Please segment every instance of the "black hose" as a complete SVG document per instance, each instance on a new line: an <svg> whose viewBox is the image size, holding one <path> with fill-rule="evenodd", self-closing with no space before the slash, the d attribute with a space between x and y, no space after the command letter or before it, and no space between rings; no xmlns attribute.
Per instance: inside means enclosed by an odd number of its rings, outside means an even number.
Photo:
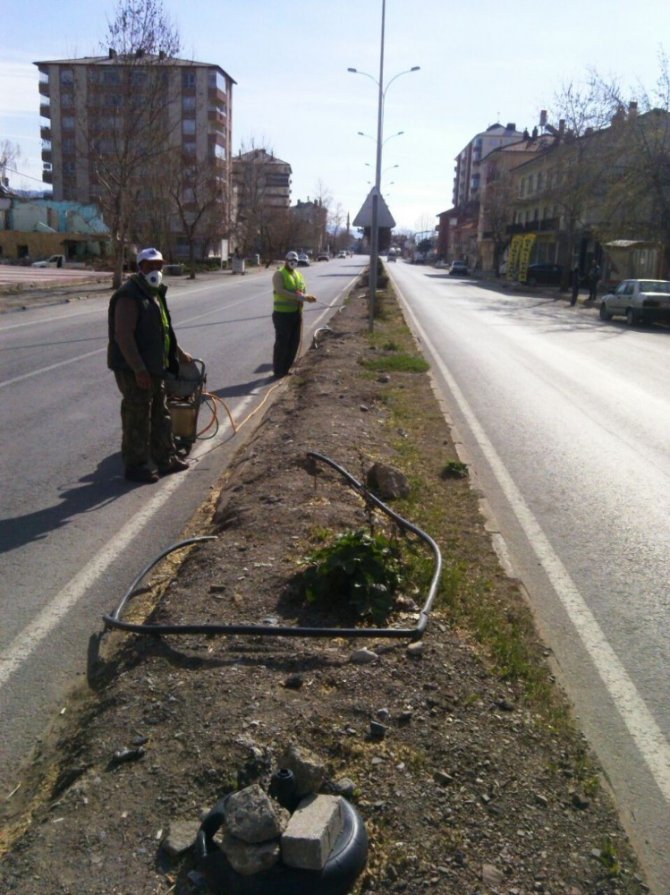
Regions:
<svg viewBox="0 0 670 895"><path fill-rule="evenodd" d="M238 635L288 637L407 638L413 641L420 640L424 633L435 598L442 568L442 559L438 545L429 535L388 507L338 464L326 456L316 452L308 452L307 456L325 463L341 474L352 488L362 494L365 500L373 504L395 521L400 527L415 534L429 546L435 556L435 566L427 597L420 612L417 625L412 628L323 628L258 625L212 624L151 624L124 622L121 616L128 602L134 594L140 582L162 559L178 549L203 541L216 540L215 536L202 536L181 541L167 548L146 566L134 580L114 612L102 617L106 627L141 634L155 635L172 634Z"/></svg>

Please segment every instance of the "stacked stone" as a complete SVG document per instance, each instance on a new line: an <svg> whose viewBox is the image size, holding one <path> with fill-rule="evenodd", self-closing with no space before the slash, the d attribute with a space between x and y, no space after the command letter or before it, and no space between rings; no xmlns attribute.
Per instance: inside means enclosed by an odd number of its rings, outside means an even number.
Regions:
<svg viewBox="0 0 670 895"><path fill-rule="evenodd" d="M221 847L233 869L244 876L269 870L280 860L288 867L310 870L322 870L338 837L343 829L344 819L341 797L317 794L325 778L325 767L314 757L293 744L280 757L280 767L293 773L293 796L298 806L291 812L276 801L258 784L254 784L233 794L226 800L224 812L224 830Z"/></svg>

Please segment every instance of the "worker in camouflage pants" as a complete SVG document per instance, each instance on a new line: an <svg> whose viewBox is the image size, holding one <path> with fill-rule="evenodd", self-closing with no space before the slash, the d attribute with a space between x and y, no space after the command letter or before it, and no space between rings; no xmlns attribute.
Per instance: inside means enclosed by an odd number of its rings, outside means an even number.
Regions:
<svg viewBox="0 0 670 895"><path fill-rule="evenodd" d="M189 363L192 359L177 343L166 302L166 287L162 282L163 256L156 248L146 248L137 255L139 271L114 293L110 301L108 317L108 366L113 371L121 394L122 452L126 479L138 483L154 483L162 476L188 469L188 463L177 456L172 429L172 420L167 406L164 379L167 372L178 373L180 363Z"/></svg>

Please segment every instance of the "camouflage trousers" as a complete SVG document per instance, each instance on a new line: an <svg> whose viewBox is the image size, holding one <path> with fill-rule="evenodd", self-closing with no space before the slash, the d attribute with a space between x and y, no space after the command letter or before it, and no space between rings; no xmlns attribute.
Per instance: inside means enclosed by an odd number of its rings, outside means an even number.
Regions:
<svg viewBox="0 0 670 895"><path fill-rule="evenodd" d="M123 397L121 404L122 438L121 450L124 466L145 466L152 459L158 467L167 467L176 454L171 417L167 407L164 383L160 377L152 376L152 389L142 389L138 387L133 372L115 371L117 385Z"/></svg>

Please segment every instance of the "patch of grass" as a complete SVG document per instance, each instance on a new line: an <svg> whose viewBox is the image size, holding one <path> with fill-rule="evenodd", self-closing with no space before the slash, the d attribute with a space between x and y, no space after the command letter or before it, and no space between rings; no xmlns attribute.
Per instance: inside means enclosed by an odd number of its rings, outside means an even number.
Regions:
<svg viewBox="0 0 670 895"><path fill-rule="evenodd" d="M468 474L468 468L467 464L457 461L452 460L445 465L440 474L443 479L454 478L466 478Z"/></svg>
<svg viewBox="0 0 670 895"><path fill-rule="evenodd" d="M609 837L605 837L601 846L598 860L605 870L609 879L615 879L621 877L621 866L619 857L615 845Z"/></svg>
<svg viewBox="0 0 670 895"><path fill-rule="evenodd" d="M429 366L425 359L417 355L403 353L391 353L371 358L366 358L361 361L362 366L367 369L376 372L401 372L422 373L428 370Z"/></svg>

